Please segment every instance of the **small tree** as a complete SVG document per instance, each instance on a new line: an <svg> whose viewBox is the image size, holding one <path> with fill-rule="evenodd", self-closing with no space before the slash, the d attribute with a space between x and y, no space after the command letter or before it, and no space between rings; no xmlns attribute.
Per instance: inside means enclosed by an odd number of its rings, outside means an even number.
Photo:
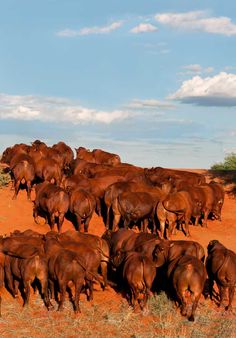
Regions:
<svg viewBox="0 0 236 338"><path fill-rule="evenodd" d="M211 166L211 170L236 170L236 153L232 153L234 152L231 153L225 157L223 162L217 163Z"/></svg>

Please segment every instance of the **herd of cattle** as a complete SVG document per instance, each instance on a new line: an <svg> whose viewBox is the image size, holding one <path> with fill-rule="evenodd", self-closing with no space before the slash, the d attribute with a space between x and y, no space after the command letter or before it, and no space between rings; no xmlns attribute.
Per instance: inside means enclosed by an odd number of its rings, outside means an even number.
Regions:
<svg viewBox="0 0 236 338"><path fill-rule="evenodd" d="M165 288L178 302L181 307L181 314L193 321L198 302L208 280L210 297L214 298L213 286L216 281L220 295L220 305L229 302L225 309L231 309L236 282L236 254L216 240L209 241L206 261L203 247L198 242L170 240L177 229L182 230L186 236L190 236L189 228L191 224L206 227L208 218L221 220L221 212L224 201L224 190L220 183L212 181L207 184L204 175L185 171L161 168L142 168L126 163L122 163L119 156L99 149L90 151L82 147L76 149L76 159L71 148L62 141L50 147L37 139L31 145L17 144L6 149L2 155L1 162L6 164L11 176L14 190L13 200L17 197L20 188L26 188L28 199L31 199L31 189L35 187L35 198L33 202L33 218L38 224L38 216L43 216L51 231L43 235L30 229L24 232L15 231L9 236L0 238L0 287L6 286L13 296L17 297L19 286L24 294L24 305L29 303L30 286L35 279L40 282L43 299L48 310L52 307L51 299L55 298L59 303L59 310L63 309L67 286L74 283L74 311L79 312L79 299L81 291L85 290L88 300L93 299L93 282L98 282L104 290L109 282L126 290L127 301L136 309L137 304L144 310L152 288L157 284L156 280L166 280ZM88 234L89 224L94 212L103 217L107 229L102 237ZM72 221L77 231L61 232L65 215ZM139 227L139 232L134 232L131 228L135 225ZM80 232L83 223L85 232ZM56 223L58 231L54 231Z"/></svg>

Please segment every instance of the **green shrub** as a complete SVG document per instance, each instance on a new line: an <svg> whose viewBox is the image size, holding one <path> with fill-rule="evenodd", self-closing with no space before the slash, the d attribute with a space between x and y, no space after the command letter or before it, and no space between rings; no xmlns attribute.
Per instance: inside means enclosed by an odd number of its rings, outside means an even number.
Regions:
<svg viewBox="0 0 236 338"><path fill-rule="evenodd" d="M225 157L223 162L215 163L215 164L211 166L211 170L236 170L236 153L231 153Z"/></svg>

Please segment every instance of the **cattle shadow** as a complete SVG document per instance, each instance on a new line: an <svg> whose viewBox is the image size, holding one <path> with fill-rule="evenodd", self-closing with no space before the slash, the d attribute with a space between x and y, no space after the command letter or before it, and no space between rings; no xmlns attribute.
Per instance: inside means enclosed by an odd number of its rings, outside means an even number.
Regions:
<svg viewBox="0 0 236 338"><path fill-rule="evenodd" d="M234 197L236 197L236 170L208 170L208 174L210 177L210 179L217 180L219 180L223 185L225 189L226 193Z"/></svg>

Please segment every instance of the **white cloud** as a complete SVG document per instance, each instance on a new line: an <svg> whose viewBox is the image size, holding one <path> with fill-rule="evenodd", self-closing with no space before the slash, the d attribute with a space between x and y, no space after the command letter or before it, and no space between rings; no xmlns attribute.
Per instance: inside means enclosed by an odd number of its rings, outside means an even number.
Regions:
<svg viewBox="0 0 236 338"><path fill-rule="evenodd" d="M0 94L0 119L29 120L51 121L60 122L70 122L74 124L83 123L101 123L108 124L129 118L133 114L127 111L118 110L110 111L101 111L85 107L75 102L61 98L30 96L19 96Z"/></svg>
<svg viewBox="0 0 236 338"><path fill-rule="evenodd" d="M201 31L214 34L220 34L230 36L236 35L236 24L233 23L230 18L221 16L222 17L209 17L205 11L191 11L193 12L177 13L164 13L155 15L155 19L160 23L175 28L179 28L185 30L197 31Z"/></svg>
<svg viewBox="0 0 236 338"><path fill-rule="evenodd" d="M173 94L168 97L168 99L173 99L182 101L184 103L191 103L199 105L208 106L236 106L236 74L229 74L225 72L222 72L212 77L203 78L199 76L194 76L192 79L184 81L180 89Z"/></svg>
<svg viewBox="0 0 236 338"><path fill-rule="evenodd" d="M153 32L157 31L157 27L149 23L141 23L137 26L136 26L129 31L132 33L142 33Z"/></svg>
<svg viewBox="0 0 236 338"><path fill-rule="evenodd" d="M184 69L184 72L179 73L182 75L197 74L206 73L210 73L214 71L214 68L212 67L207 67L205 68L198 64L192 64L184 66L181 68Z"/></svg>
<svg viewBox="0 0 236 338"><path fill-rule="evenodd" d="M131 109L138 109L142 108L157 109L155 108L162 109L171 109L175 107L175 105L173 105L173 103L166 101L162 101L154 99L145 100L137 99L133 99L127 106Z"/></svg>
<svg viewBox="0 0 236 338"><path fill-rule="evenodd" d="M95 34L107 34L121 27L123 23L123 21L117 21L110 24L110 25L99 27L98 26L92 27L86 27L79 30L76 30L66 29L58 32L57 35L61 37L73 37L86 35Z"/></svg>

